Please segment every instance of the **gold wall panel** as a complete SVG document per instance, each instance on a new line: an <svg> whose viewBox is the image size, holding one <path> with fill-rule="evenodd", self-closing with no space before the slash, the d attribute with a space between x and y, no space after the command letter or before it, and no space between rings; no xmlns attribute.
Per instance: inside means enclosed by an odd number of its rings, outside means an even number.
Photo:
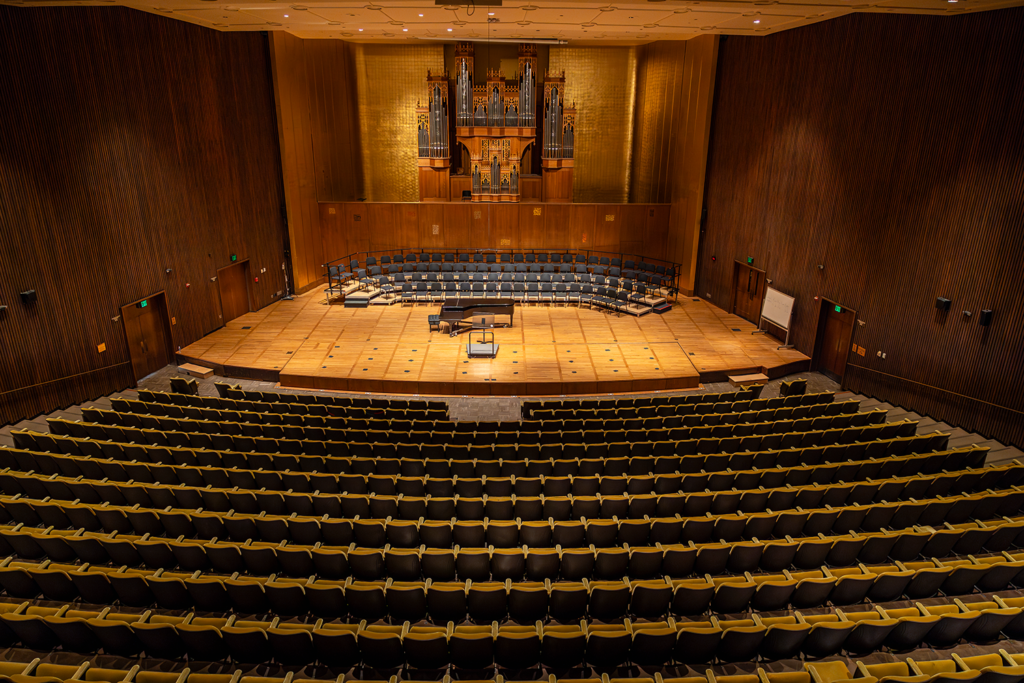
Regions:
<svg viewBox="0 0 1024 683"><path fill-rule="evenodd" d="M686 51L690 41L659 41L638 48L635 126L630 193L630 202L670 202L673 176L677 159L673 136L679 134L687 113L685 107L689 94L684 76Z"/></svg>
<svg viewBox="0 0 1024 683"><path fill-rule="evenodd" d="M552 46L549 53L549 71L565 72L567 102L576 104L577 118L573 188L573 202L606 202L623 203L629 201L630 193L637 63L637 47L556 47Z"/></svg>
<svg viewBox="0 0 1024 683"><path fill-rule="evenodd" d="M444 70L444 45L417 46L362 44L353 44L358 102L364 192L367 201L414 202L419 199L415 105L426 100L426 71L437 73Z"/></svg>

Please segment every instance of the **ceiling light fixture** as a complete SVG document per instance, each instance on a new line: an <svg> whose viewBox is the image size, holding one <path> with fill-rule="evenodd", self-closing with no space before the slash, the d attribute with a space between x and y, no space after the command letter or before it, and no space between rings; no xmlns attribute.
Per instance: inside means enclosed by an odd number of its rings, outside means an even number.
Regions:
<svg viewBox="0 0 1024 683"><path fill-rule="evenodd" d="M452 32L453 30L452 28L448 28L447 30L448 32Z"/></svg>
<svg viewBox="0 0 1024 683"><path fill-rule="evenodd" d="M363 32L364 29L360 28L358 30L359 32Z"/></svg>
<svg viewBox="0 0 1024 683"><path fill-rule="evenodd" d="M489 11L488 16L494 16L495 14L494 12L490 12Z"/></svg>
<svg viewBox="0 0 1024 683"><path fill-rule="evenodd" d="M755 24L759 24L760 22L760 20L754 20L753 23Z"/></svg>
<svg viewBox="0 0 1024 683"><path fill-rule="evenodd" d="M404 31L402 32L408 32L408 29L406 28L401 29Z"/></svg>
<svg viewBox="0 0 1024 683"><path fill-rule="evenodd" d="M425 15L421 14L418 14L419 17L423 17Z"/></svg>
<svg viewBox="0 0 1024 683"><path fill-rule="evenodd" d="M289 18L289 15L286 14L282 16L284 16L284 18Z"/></svg>

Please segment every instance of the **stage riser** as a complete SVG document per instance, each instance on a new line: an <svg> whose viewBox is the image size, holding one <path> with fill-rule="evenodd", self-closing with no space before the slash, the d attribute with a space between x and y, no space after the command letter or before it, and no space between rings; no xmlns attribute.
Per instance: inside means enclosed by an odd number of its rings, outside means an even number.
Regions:
<svg viewBox="0 0 1024 683"><path fill-rule="evenodd" d="M585 395L590 394L647 392L698 388L701 382L695 377L688 377L645 380L587 382L511 383L494 381L470 382L405 382L389 380L367 380L344 378L295 375L284 373L280 375L281 387L334 391L361 392L395 394L505 396Z"/></svg>

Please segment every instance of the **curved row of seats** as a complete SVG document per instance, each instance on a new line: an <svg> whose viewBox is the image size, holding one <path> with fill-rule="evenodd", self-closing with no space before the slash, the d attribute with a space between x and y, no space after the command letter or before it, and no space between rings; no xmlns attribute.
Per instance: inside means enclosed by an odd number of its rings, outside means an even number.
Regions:
<svg viewBox="0 0 1024 683"><path fill-rule="evenodd" d="M410 523L361 519L346 528L349 545L311 544L252 540L166 538L145 534L31 527L22 522L0 526L0 552L29 559L48 558L55 561L200 571L276 573L299 577L315 574L331 579L379 580L391 577L400 580L452 580L458 576L474 580L502 579L524 574L528 580L604 580L631 576L644 579L662 576L673 578L718 574L815 568L821 565L844 568L858 563L909 562L917 559L1001 552L1024 546L1024 517L928 527L916 526L870 533L858 533L736 542L641 545L618 544L618 525L635 526L623 521L615 526L590 522L547 524L548 545L538 546L499 545L518 527L492 523L452 522L435 526L412 522L415 535L437 541L437 545L410 546ZM350 539L357 537L365 543L358 546Z"/></svg>
<svg viewBox="0 0 1024 683"><path fill-rule="evenodd" d="M316 404L370 408L392 412L405 409L444 409L443 402L434 402L404 399L370 398L359 396L341 396L330 394L295 394L246 390L238 386L225 383L214 383L220 398L277 404ZM524 401L524 407L574 407L599 406L640 407L710 403L756 399L762 390L762 386L748 386L734 391L715 393L700 393L692 392L676 395L651 394L643 397L607 399ZM216 401L217 397L190 397L170 392L159 392L141 388L137 391L141 399L165 402L200 399L203 403L189 405L204 405L221 406ZM830 391L807 395L816 397L813 402L823 401L830 402Z"/></svg>
<svg viewBox="0 0 1024 683"><path fill-rule="evenodd" d="M163 668L145 668L137 664L128 669L119 669L94 666L89 660L77 665L45 663L38 657L28 662L17 660L0 662L0 680L16 683L84 683L88 682L103 683L343 683L347 680L345 675L339 675L335 678L315 679L296 677L295 672L289 672L282 677L267 677L247 675L240 668L228 673L211 673L195 672L181 665L173 666L174 671L164 671ZM376 683L398 683L396 678L390 681L381 681Z"/></svg>
<svg viewBox="0 0 1024 683"><path fill-rule="evenodd" d="M690 442L666 442L654 444L653 453L630 455L624 443L537 450L538 458L476 458L428 457L434 453L444 457L446 451L443 446L406 449L400 445L390 456L371 457L368 444L348 444L357 455L318 455L225 450L147 444L17 430L12 432L16 448L41 453L60 454L157 464L315 474L341 474L441 478L603 476L716 473L744 470L869 460L944 450L948 444L948 433L939 433L820 445L728 453L676 454L674 450L695 450ZM399 453L411 450L420 453L420 458L398 457ZM457 449L448 454L472 454L480 451ZM976 461L974 455L964 454L965 465ZM554 457L550 451L557 451L561 457Z"/></svg>
<svg viewBox="0 0 1024 683"><path fill-rule="evenodd" d="M723 404L732 406L730 412L735 411L806 407L831 403L835 400L833 392L825 392L766 398L740 398L741 392L721 395L721 401L709 401L660 404L639 407L622 400L595 400L584 403L577 401L569 406L569 401L533 402L525 401L522 405L522 413L525 420L575 419L622 418L680 415L700 414L708 410L707 405L715 405L715 412L721 411Z"/></svg>
<svg viewBox="0 0 1024 683"><path fill-rule="evenodd" d="M565 417L525 420L518 422L464 422L408 420L397 418L358 417L269 412L242 409L204 408L115 398L111 400L114 412L138 415L138 423L130 426L155 428L154 417L181 418L270 425L310 426L363 429L386 429L399 432L426 431L439 433L532 432L590 431L596 429L653 429L749 422L764 422L858 413L860 402L855 400L790 407L740 406L758 401L687 406L693 410L671 415L659 415L628 417ZM99 409L85 408L82 414L90 414Z"/></svg>
<svg viewBox="0 0 1024 683"><path fill-rule="evenodd" d="M291 455L323 455L364 457L437 458L473 460L570 458L579 457L626 457L646 455L680 455L747 452L853 443L915 435L917 423L907 420L864 427L853 427L743 436L713 436L715 430L735 432L740 425L686 428L691 433L704 429L706 436L679 440L669 440L654 433L644 433L647 440L625 441L625 434L593 432L593 443L584 444L582 431L578 440L557 444L453 445L386 442L380 433L359 432L359 441L348 440L348 433L338 434L343 440L330 440L336 430L319 430L315 428L293 428L307 433L304 438L276 438L243 436L219 433L218 423L194 422L192 426L201 430L208 427L212 432L196 431L189 432L150 430L48 418L48 425L55 434L139 444Z"/></svg>
<svg viewBox="0 0 1024 683"><path fill-rule="evenodd" d="M1024 554L1005 554L967 560L938 560L841 568L826 568L773 574L710 576L692 579L584 579L577 581L522 581L525 563L509 570L516 577L496 581L466 578L413 581L304 578L233 573L224 575L127 568L15 561L11 556L0 562L0 584L9 596L22 599L77 600L93 604L119 603L135 607L155 606L168 610L195 609L213 612L263 613L377 620L488 621L512 619L520 623L551 619L562 623L586 618L608 621L624 618L660 619L667 615L739 614L750 610L767 611L852 605L868 600L874 603L902 599L919 600L942 595L968 595L977 590L986 593L1024 586ZM486 549L477 557L486 577L489 562Z"/></svg>
<svg viewBox="0 0 1024 683"><path fill-rule="evenodd" d="M608 538L630 544L706 542L715 538L725 541L791 537L822 533L873 532L890 527L927 526L1014 515L1024 506L1024 489L1018 487L963 495L895 502L810 509L773 510L755 514L727 514L692 517L648 515L644 508L656 514L654 496L632 497L629 502L639 509L632 517L609 517L603 526ZM384 516L368 526L359 522L370 515L348 516L327 513L317 516L294 513L277 515L206 511L195 505L182 508L129 505L91 504L27 498L20 495L0 497L0 520L67 528L141 533L171 537L230 538L235 540L294 541L310 544L320 542L339 546L362 540L352 534L362 532L383 542L385 537ZM536 525L518 523L506 525L510 539L529 540L528 535L536 534L538 540L551 539L552 528L549 522ZM412 546L421 545L425 529L445 529L450 515L438 525L408 525L405 530ZM584 527L601 529L601 520L592 520ZM364 512L370 512L368 499Z"/></svg>
<svg viewBox="0 0 1024 683"><path fill-rule="evenodd" d="M273 425L260 423L224 422L201 419L144 416L97 409L84 409L82 421L70 421L51 418L47 421L58 434L67 432L80 436L92 436L84 426L92 424L146 431L195 433L213 436L240 436L256 438L323 439L346 441L370 441L382 443L443 443L447 446L474 445L487 449L497 444L504 446L536 444L591 444L626 441L632 442L684 441L704 438L753 437L780 434L799 433L874 426L898 425L902 422L885 423L886 410L807 418L711 424L667 428L593 429L556 432L472 432L400 431L388 428L382 429L343 427L318 427L303 425ZM760 416L751 414L751 420L758 420Z"/></svg>
<svg viewBox="0 0 1024 683"><path fill-rule="evenodd" d="M58 645L71 652L88 652L98 648L127 657L143 652L163 658L214 661L230 657L237 663L259 663L271 659L290 665L320 662L326 665L348 667L361 662L376 668L389 669L406 664L432 670L448 664L474 670L493 665L521 669L543 664L561 669L586 663L603 668L632 662L644 665L663 665L672 661L688 664L741 661L754 658L783 659L803 654L813 657L829 656L843 650L861 654L885 646L904 651L926 644L941 647L962 639L981 643L998 636L1004 627L1019 634L1022 609L993 601L956 603L900 609L773 617L752 614L750 618L701 622L664 621L566 625L411 625L300 623L222 618L117 613L110 611L71 610L71 605L56 607L7 606L0 614L0 637L43 651Z"/></svg>
<svg viewBox="0 0 1024 683"><path fill-rule="evenodd" d="M439 497L564 496L684 493L763 490L770 491L775 488L832 485L839 487L867 479L891 479L938 474L958 468L970 469L982 467L989 449L971 446L960 449L865 460L853 460L786 467L690 473L519 477L447 477L314 473L148 463L125 457L119 459L45 453L16 448L0 449L0 468L67 477L176 486L257 489L273 491L368 494L383 496ZM985 471L980 475L994 486L999 475ZM803 502L797 493L798 506L815 506L809 499ZM0 478L15 475L0 472Z"/></svg>
<svg viewBox="0 0 1024 683"><path fill-rule="evenodd" d="M721 412L730 412L815 406L834 402L834 392L823 392L782 397L758 398L753 391L741 390L736 392L717 394L695 394L667 398L664 402L656 399L628 399L598 400L588 403L576 402L576 407L561 407L563 402L523 403L523 421L543 421L549 419L664 417ZM359 418L388 416L392 419L412 419L406 414L411 410L429 410L434 421L447 421L446 405L438 404L429 408L390 408L386 406L358 406L347 403L330 403L331 397L321 397L324 401L276 400L303 397L309 399L311 395L272 394L264 392L249 392L219 385L222 396L203 396L138 389L139 402L181 409L186 408L236 410L266 414L289 414Z"/></svg>
<svg viewBox="0 0 1024 683"><path fill-rule="evenodd" d="M582 495L490 496L425 496L301 493L290 490L267 491L180 484L136 483L122 470L122 480L92 479L6 470L0 471L0 491L7 496L20 495L64 501L78 500L88 504L138 505L142 507L203 508L213 512L309 514L313 511L340 509L342 514L365 507L375 516L399 519L449 519L453 516L463 520L609 519L627 514L638 517L656 512L679 516L681 528L687 519L710 513L719 515L852 506L969 494L999 486L1010 489L1024 477L1024 464L1013 463L997 467L948 471L939 474L843 481L833 485L814 483L767 488L679 493L682 476L625 477L604 481L617 491L609 493L594 492ZM668 493L654 493L657 481L673 485ZM451 508L455 515L438 516ZM374 514L379 511L394 512L386 515Z"/></svg>
<svg viewBox="0 0 1024 683"><path fill-rule="evenodd" d="M929 660L908 658L869 664L856 661L852 675L846 661L808 662L804 665L811 680L779 679L778 683L876 683L884 682L903 683L1019 683L1024 680L1024 654L1012 654L1001 648L998 652L963 657L954 652L947 658ZM717 683L729 678L726 683L777 683L759 669L758 673L759 679L749 676L717 677ZM676 679L676 683L710 683L711 679L686 679Z"/></svg>
<svg viewBox="0 0 1024 683"><path fill-rule="evenodd" d="M641 579L663 575L678 578L694 575L811 568L824 564L841 567L859 563L899 561L1003 551L1024 545L1024 518L1001 518L982 522L946 523L936 528L919 526L869 533L855 533L726 543L722 542L618 546L618 527L625 527L627 537L637 526L627 521L608 524L591 522L539 523L540 532L548 532L546 545L519 547L510 532L534 531L534 524L453 522L438 524L361 520L343 528L350 545L253 540L165 538L144 534L30 527L21 522L0 527L0 552L17 553L21 557L122 565L231 572L253 570L297 576L317 574L334 579L352 576L362 579L453 579L457 574L478 580L511 576L510 568L525 566L527 579L620 578L628 573ZM435 541L436 545L407 546L411 523L417 536ZM365 543L357 547L351 539L357 537Z"/></svg>
<svg viewBox="0 0 1024 683"><path fill-rule="evenodd" d="M684 491L682 474L604 479L608 493L601 493L599 479L590 480L594 491L579 495L571 491L564 495L486 495L481 495L419 496L364 494L255 490L228 486L222 487L136 482L122 470L122 481L78 476L49 475L6 469L0 472L0 492L9 496L21 495L65 501L78 500L88 504L139 505L143 507L204 508L214 512L328 514L340 510L342 517L353 518L365 508L375 517L446 520L455 517L464 520L610 519L616 517L652 515L694 517L706 514L754 513L802 508L843 507L959 495L988 490L997 484L1008 490L1024 477L1024 465L1015 462L994 467L945 471L940 474L842 481L834 485L811 483L765 488ZM660 482L667 493L658 493L655 485Z"/></svg>

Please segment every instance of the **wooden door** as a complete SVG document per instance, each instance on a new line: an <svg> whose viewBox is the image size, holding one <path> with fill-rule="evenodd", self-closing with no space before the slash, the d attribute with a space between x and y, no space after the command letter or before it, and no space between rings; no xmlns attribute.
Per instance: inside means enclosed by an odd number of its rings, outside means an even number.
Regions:
<svg viewBox="0 0 1024 683"><path fill-rule="evenodd" d="M222 323L225 324L250 311L249 290L249 266L248 261L243 261L218 270L218 281L221 299L222 311Z"/></svg>
<svg viewBox="0 0 1024 683"><path fill-rule="evenodd" d="M815 356L814 365L816 369L832 379L841 383L844 375L851 344L853 326L856 316L855 312L829 301L823 300L819 316L818 339L815 345Z"/></svg>
<svg viewBox="0 0 1024 683"><path fill-rule="evenodd" d="M765 287L765 271L737 261L734 266L733 306L731 312L755 324L759 322Z"/></svg>
<svg viewBox="0 0 1024 683"><path fill-rule="evenodd" d="M130 356L136 380L140 380L167 365L173 361L173 343L171 337L169 319L164 294L160 293L147 299L122 307L122 319L124 324Z"/></svg>

